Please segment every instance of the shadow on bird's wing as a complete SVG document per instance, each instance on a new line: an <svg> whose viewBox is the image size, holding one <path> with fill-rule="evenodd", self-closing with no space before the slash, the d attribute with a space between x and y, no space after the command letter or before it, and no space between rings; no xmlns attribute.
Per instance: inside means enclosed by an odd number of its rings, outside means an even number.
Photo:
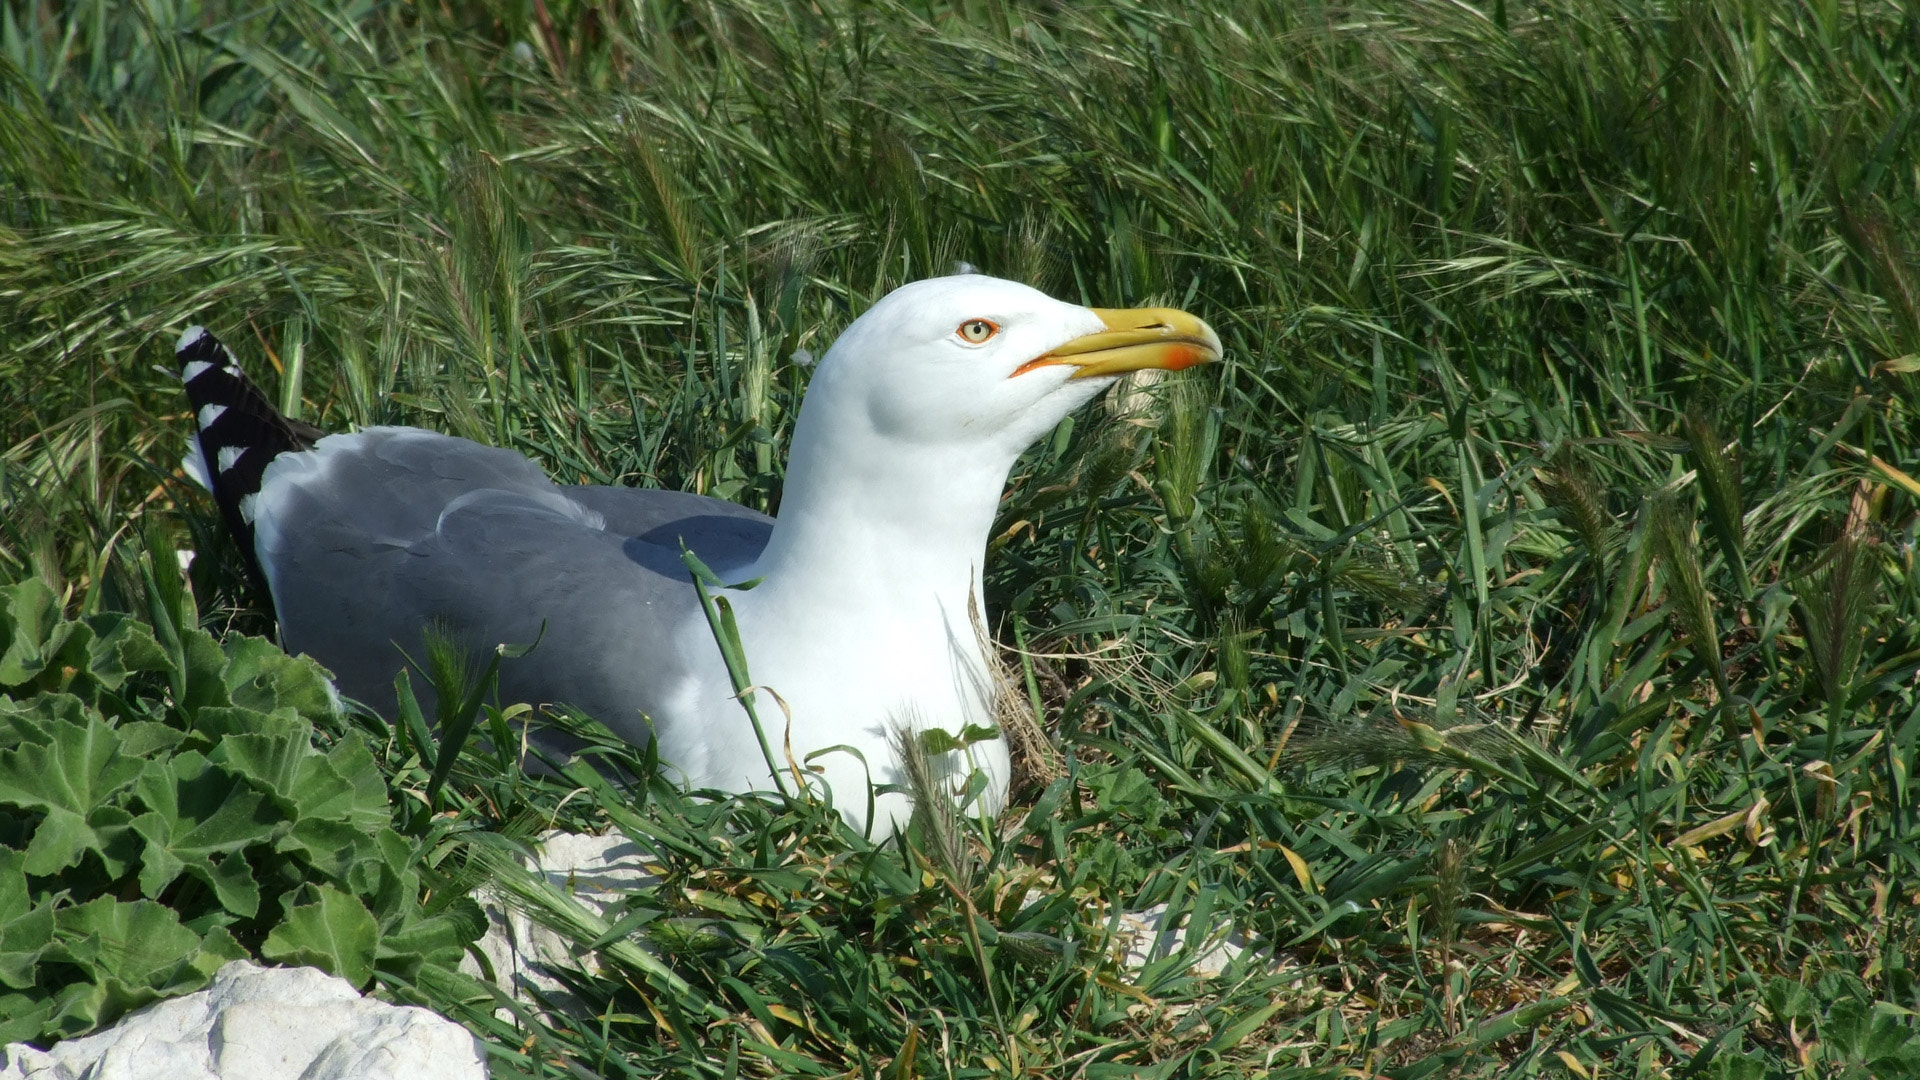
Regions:
<svg viewBox="0 0 1920 1080"><path fill-rule="evenodd" d="M719 575L724 576L753 562L765 546L772 529L772 523L726 515L697 515L677 520L629 538L622 544L623 553L632 561L654 572L682 579L689 578L679 553L683 544Z"/></svg>

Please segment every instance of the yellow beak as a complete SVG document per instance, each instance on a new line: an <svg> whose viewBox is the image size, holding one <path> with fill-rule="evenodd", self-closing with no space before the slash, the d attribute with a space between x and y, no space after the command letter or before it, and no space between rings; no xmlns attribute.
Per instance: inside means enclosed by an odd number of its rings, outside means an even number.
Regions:
<svg viewBox="0 0 1920 1080"><path fill-rule="evenodd" d="M1093 309L1109 329L1072 340L1020 366L1012 375L1017 376L1043 366L1068 365L1075 367L1071 379L1115 375L1148 368L1176 370L1219 360L1223 352L1218 336L1205 322L1186 312L1171 308Z"/></svg>

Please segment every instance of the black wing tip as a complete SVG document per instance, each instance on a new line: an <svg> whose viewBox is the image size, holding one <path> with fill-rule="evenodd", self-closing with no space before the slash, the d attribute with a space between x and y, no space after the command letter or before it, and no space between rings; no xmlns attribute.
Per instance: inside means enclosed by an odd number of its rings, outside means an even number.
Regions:
<svg viewBox="0 0 1920 1080"><path fill-rule="evenodd" d="M175 345L183 385L196 420L196 442L213 490L223 506L258 491L266 464L283 452L309 450L326 432L283 415L241 368L233 353L202 325L187 327Z"/></svg>
<svg viewBox="0 0 1920 1080"><path fill-rule="evenodd" d="M175 343L175 357L196 424L193 443L199 466L230 533L239 546L255 584L266 585L254 549L253 502L262 485L266 467L278 454L308 446L240 367L232 352L202 325L188 326Z"/></svg>

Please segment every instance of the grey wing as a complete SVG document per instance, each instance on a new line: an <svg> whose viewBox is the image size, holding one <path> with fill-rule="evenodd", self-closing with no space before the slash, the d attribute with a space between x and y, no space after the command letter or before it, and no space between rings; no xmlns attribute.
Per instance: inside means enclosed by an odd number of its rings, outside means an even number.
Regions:
<svg viewBox="0 0 1920 1080"><path fill-rule="evenodd" d="M502 693L510 700L572 703L637 743L649 735L644 721L683 688L693 668L718 664L685 631L701 616L678 550L608 526L649 524L637 511L651 500L609 498L606 489L559 489L519 454L415 429L371 429L354 435L328 437L307 453L283 455L269 467L256 508L256 546L273 590L286 648L310 653L335 673L343 692L391 714L402 652L423 661L422 630L439 624L470 650L540 641L534 652L502 664ZM734 529L765 525L682 497L656 504L649 534L707 517L740 522ZM726 554L739 554L752 538L714 532ZM708 510L689 519L674 518L669 505Z"/></svg>

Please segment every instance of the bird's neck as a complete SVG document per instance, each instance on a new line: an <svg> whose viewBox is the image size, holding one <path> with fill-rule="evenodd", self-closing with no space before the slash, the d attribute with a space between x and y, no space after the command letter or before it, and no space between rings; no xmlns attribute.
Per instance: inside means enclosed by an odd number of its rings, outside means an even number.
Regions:
<svg viewBox="0 0 1920 1080"><path fill-rule="evenodd" d="M966 618L980 586L984 551L1015 452L968 446L963 453L944 447L873 439L840 431L809 430L803 419L792 448L786 484L774 532L752 572L764 578L765 600L851 611L866 607L888 610L935 605L951 620Z"/></svg>

